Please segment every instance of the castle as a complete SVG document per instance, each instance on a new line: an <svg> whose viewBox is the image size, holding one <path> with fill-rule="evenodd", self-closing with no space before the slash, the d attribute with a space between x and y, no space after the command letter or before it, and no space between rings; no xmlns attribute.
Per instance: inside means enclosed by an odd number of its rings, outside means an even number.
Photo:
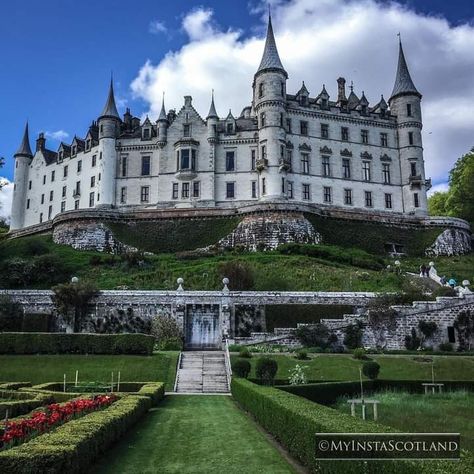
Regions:
<svg viewBox="0 0 474 474"><path fill-rule="evenodd" d="M348 94L345 79L339 77L337 96L333 101L324 86L318 95L311 97L304 83L296 94L288 94L286 86L288 75L279 57L270 17L262 59L253 79L253 101L236 118L230 111L225 118L218 116L213 96L208 114L204 119L192 105L192 98L186 95L182 109L166 111L164 101L157 122L152 122L148 117L142 122L127 109L122 118L117 111L112 82L104 109L84 138L75 137L71 144L61 143L57 152L47 149L43 133L36 141L35 154L30 147L27 127L16 155L15 180L11 218L11 231L45 228L44 223L54 223L63 216L80 215L80 211L115 212L174 210L190 210L226 213L242 212L246 209L269 209L348 213L362 220L379 214L386 221L422 223L427 215L427 192L431 181L425 177L422 141L421 95L411 79L401 42L395 82L388 104L382 96L378 104L370 105L364 93L359 98L351 86ZM466 229L458 222L455 226Z"/></svg>

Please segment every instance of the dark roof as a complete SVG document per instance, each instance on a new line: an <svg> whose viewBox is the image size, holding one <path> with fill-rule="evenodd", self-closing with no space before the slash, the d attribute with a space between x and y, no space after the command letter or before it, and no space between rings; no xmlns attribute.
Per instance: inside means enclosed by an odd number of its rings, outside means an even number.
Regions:
<svg viewBox="0 0 474 474"><path fill-rule="evenodd" d="M400 40L399 47L399 55L398 64L395 82L392 93L390 99L391 100L395 97L400 95L413 94L417 95L421 97L421 94L417 90L411 78L405 58L401 41Z"/></svg>
<svg viewBox="0 0 474 474"><path fill-rule="evenodd" d="M281 62L278 52L272 26L271 17L270 15L269 18L267 32L265 45L263 55L257 73L267 70L275 69L280 70L287 76L287 74Z"/></svg>
<svg viewBox="0 0 474 474"><path fill-rule="evenodd" d="M22 156L31 157L33 156L30 145L29 140L29 130L28 121L25 126L25 128L22 141L17 151L14 156Z"/></svg>
<svg viewBox="0 0 474 474"><path fill-rule="evenodd" d="M214 92L212 92L212 96L211 103L208 115L207 114L207 118L219 118L217 113L216 110L214 102Z"/></svg>
<svg viewBox="0 0 474 474"><path fill-rule="evenodd" d="M107 101L101 114L101 117L107 116L108 117L114 117L120 119L115 102L113 86L113 82L112 79L111 79Z"/></svg>
<svg viewBox="0 0 474 474"><path fill-rule="evenodd" d="M56 162L57 160L57 153L51 150L45 149L41 151L45 159L46 165L49 165Z"/></svg>

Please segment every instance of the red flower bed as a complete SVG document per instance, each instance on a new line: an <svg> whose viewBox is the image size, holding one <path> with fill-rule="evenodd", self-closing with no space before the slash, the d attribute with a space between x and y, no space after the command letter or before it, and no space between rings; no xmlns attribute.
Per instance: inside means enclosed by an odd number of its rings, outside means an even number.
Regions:
<svg viewBox="0 0 474 474"><path fill-rule="evenodd" d="M4 423L3 432L0 437L0 449L8 448L22 443L37 435L49 430L74 418L80 417L91 412L105 408L111 405L118 398L114 395L97 395L91 398L73 400L63 404L50 404L40 411L35 412L28 418Z"/></svg>

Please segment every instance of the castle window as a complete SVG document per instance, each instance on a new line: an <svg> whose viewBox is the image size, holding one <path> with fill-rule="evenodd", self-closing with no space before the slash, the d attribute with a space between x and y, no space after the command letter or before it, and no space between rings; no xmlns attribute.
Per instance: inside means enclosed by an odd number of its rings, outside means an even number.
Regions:
<svg viewBox="0 0 474 474"><path fill-rule="evenodd" d="M101 124L100 127L100 133L103 133L104 127L103 129L103 124Z"/></svg>
<svg viewBox="0 0 474 474"><path fill-rule="evenodd" d="M344 204L348 205L352 205L352 190L350 189L344 189Z"/></svg>
<svg viewBox="0 0 474 474"><path fill-rule="evenodd" d="M285 83L283 82L281 82L281 96L284 97L285 95Z"/></svg>
<svg viewBox="0 0 474 474"><path fill-rule="evenodd" d="M91 139L87 139L86 142L86 151L90 150L91 146Z"/></svg>
<svg viewBox="0 0 474 474"><path fill-rule="evenodd" d="M390 168L390 164L384 163L382 164L383 168L382 172L383 174L383 178L384 184L390 184L391 182Z"/></svg>
<svg viewBox="0 0 474 474"><path fill-rule="evenodd" d="M179 195L179 187L178 183L173 183L172 186L172 199L178 199Z"/></svg>
<svg viewBox="0 0 474 474"><path fill-rule="evenodd" d="M99 173L98 178L99 183L101 180L101 173Z"/></svg>
<svg viewBox="0 0 474 474"><path fill-rule="evenodd" d="M257 181L252 181L251 184L251 197L253 198L257 198Z"/></svg>
<svg viewBox="0 0 474 474"><path fill-rule="evenodd" d="M32 181L30 180L28 185L28 189L31 190L32 186Z"/></svg>
<svg viewBox="0 0 474 474"><path fill-rule="evenodd" d="M308 103L307 96L303 95L300 98L300 105L303 106L307 106Z"/></svg>
<svg viewBox="0 0 474 474"><path fill-rule="evenodd" d="M90 186L91 188L95 187L95 178L96 180L95 176L91 176L90 181Z"/></svg>
<svg viewBox="0 0 474 474"><path fill-rule="evenodd" d="M227 134L233 134L234 132L234 128L232 123L228 123L226 127Z"/></svg>
<svg viewBox="0 0 474 474"><path fill-rule="evenodd" d="M351 177L351 171L350 164L350 160L346 158L345 157L342 161L343 174L343 178L348 179L352 178Z"/></svg>
<svg viewBox="0 0 474 474"><path fill-rule="evenodd" d="M48 208L48 219L49 221L52 217L52 208L51 204Z"/></svg>
<svg viewBox="0 0 474 474"><path fill-rule="evenodd" d="M388 137L387 133L380 133L380 142L382 147L387 147L388 145Z"/></svg>
<svg viewBox="0 0 474 474"><path fill-rule="evenodd" d="M302 199L305 200L310 200L311 198L310 185L308 184L303 184L302 187Z"/></svg>
<svg viewBox="0 0 474 474"><path fill-rule="evenodd" d="M150 138L150 130L149 128L145 128L144 127L143 132L142 138L145 140L151 139Z"/></svg>
<svg viewBox="0 0 474 474"><path fill-rule="evenodd" d="M30 199L27 199L26 209L29 209L30 207Z"/></svg>
<svg viewBox="0 0 474 474"><path fill-rule="evenodd" d="M253 149L251 151L251 170L255 170L256 168L256 151L257 150Z"/></svg>
<svg viewBox="0 0 474 474"><path fill-rule="evenodd" d="M73 195L75 196L79 196L81 193L81 184L79 180L78 182L77 180L76 185Z"/></svg>
<svg viewBox="0 0 474 474"><path fill-rule="evenodd" d="M321 99L321 108L323 109L327 109L328 107L328 100L326 98L322 98L324 99Z"/></svg>
<svg viewBox="0 0 474 474"><path fill-rule="evenodd" d="M415 162L411 162L410 164L411 170L411 176L417 176L417 166Z"/></svg>
<svg viewBox="0 0 474 474"><path fill-rule="evenodd" d="M93 155L92 158L92 167L95 167L96 166L97 156L98 155Z"/></svg>
<svg viewBox="0 0 474 474"><path fill-rule="evenodd" d="M66 207L66 203L67 202L63 201L61 203L61 212L65 212Z"/></svg>
<svg viewBox="0 0 474 474"><path fill-rule="evenodd" d="M321 124L321 138L325 138L325 139L329 138L329 125L327 124Z"/></svg>
<svg viewBox="0 0 474 474"><path fill-rule="evenodd" d="M77 153L77 147L74 145L72 148L72 156L75 156Z"/></svg>
<svg viewBox="0 0 474 474"><path fill-rule="evenodd" d="M75 200L74 207L75 210L78 210L79 208L80 201L79 200Z"/></svg>
<svg viewBox="0 0 474 474"><path fill-rule="evenodd" d="M322 161L322 170L323 176L327 177L331 176L330 162L330 158L327 156L323 156Z"/></svg>
<svg viewBox="0 0 474 474"><path fill-rule="evenodd" d="M288 149L287 152L287 162L289 167L288 171L291 172L292 172L292 150Z"/></svg>
<svg viewBox="0 0 474 474"><path fill-rule="evenodd" d="M54 169L51 173L51 182L54 182L55 180L55 173Z"/></svg>
<svg viewBox="0 0 474 474"><path fill-rule="evenodd" d="M305 136L308 135L308 122L306 121L300 121L300 134Z"/></svg>
<svg viewBox="0 0 474 474"><path fill-rule="evenodd" d="M324 187L323 190L323 194L324 202L329 203L331 203L332 199L332 191L331 187Z"/></svg>
<svg viewBox="0 0 474 474"><path fill-rule="evenodd" d="M284 121L284 114L282 113L280 113L280 127L283 127Z"/></svg>
<svg viewBox="0 0 474 474"><path fill-rule="evenodd" d="M63 159L63 153L64 152L60 151L58 153L58 161L60 161L60 163Z"/></svg>
<svg viewBox="0 0 474 474"><path fill-rule="evenodd" d="M262 181L262 195L265 195L266 193L266 180L263 176Z"/></svg>
<svg viewBox="0 0 474 474"><path fill-rule="evenodd" d="M126 177L127 175L127 156L122 156L121 159L121 175L122 177Z"/></svg>
<svg viewBox="0 0 474 474"><path fill-rule="evenodd" d="M227 151L226 154L226 171L235 171L235 152L233 151Z"/></svg>
<svg viewBox="0 0 474 474"><path fill-rule="evenodd" d="M413 195L414 201L414 207L417 208L418 208L420 204L419 203L419 197L418 193L414 193Z"/></svg>
<svg viewBox="0 0 474 474"><path fill-rule="evenodd" d="M407 114L408 117L411 117L412 115L412 108L411 104L406 104Z"/></svg>
<svg viewBox="0 0 474 474"><path fill-rule="evenodd" d="M79 160L77 163L77 171L78 173L82 171L82 160Z"/></svg>
<svg viewBox="0 0 474 474"><path fill-rule="evenodd" d="M363 173L363 177L364 181L371 181L371 169L370 162L368 161L364 161L362 167Z"/></svg>
<svg viewBox="0 0 474 474"><path fill-rule="evenodd" d="M99 156L99 160L102 160L102 151L100 151Z"/></svg>
<svg viewBox="0 0 474 474"><path fill-rule="evenodd" d="M195 170L196 166L196 150L192 149L182 149L178 151L178 170Z"/></svg>
<svg viewBox="0 0 474 474"><path fill-rule="evenodd" d="M369 140L369 134L368 130L361 130L361 142L364 144L368 144Z"/></svg>
<svg viewBox="0 0 474 474"><path fill-rule="evenodd" d="M184 182L186 183L182 183L182 191L181 196L184 200L185 199L189 198L189 193L190 187L188 182Z"/></svg>
<svg viewBox="0 0 474 474"><path fill-rule="evenodd" d="M200 196L200 182L198 181L194 181L193 184L193 198L199 198Z"/></svg>
<svg viewBox="0 0 474 474"><path fill-rule="evenodd" d="M149 201L149 190L150 190L149 186L142 186L141 188L140 199L142 203L150 202Z"/></svg>
<svg viewBox="0 0 474 474"><path fill-rule="evenodd" d="M293 199L294 197L293 186L293 182L288 181L287 184L287 195L288 199Z"/></svg>
<svg viewBox="0 0 474 474"><path fill-rule="evenodd" d="M68 165L64 166L63 171L63 176L65 179L68 175L68 166L66 166Z"/></svg>
<svg viewBox="0 0 474 474"><path fill-rule="evenodd" d="M261 98L264 96L264 84L262 81L259 85L258 90L258 97Z"/></svg>
<svg viewBox="0 0 474 474"><path fill-rule="evenodd" d="M233 182L227 182L226 185L226 198L229 199L234 199L235 197L235 183Z"/></svg>
<svg viewBox="0 0 474 474"><path fill-rule="evenodd" d="M288 118L287 117L286 122L287 133L292 133L292 122L290 118Z"/></svg>
<svg viewBox="0 0 474 474"><path fill-rule="evenodd" d="M372 202L372 192L370 191L365 191L365 206L368 207L372 207L373 203Z"/></svg>
<svg viewBox="0 0 474 474"><path fill-rule="evenodd" d="M266 117L265 112L261 112L260 117L260 125L261 127L265 127L266 123Z"/></svg>
<svg viewBox="0 0 474 474"><path fill-rule="evenodd" d="M265 160L266 158L266 146L264 145L262 145L261 150L262 159Z"/></svg>
<svg viewBox="0 0 474 474"><path fill-rule="evenodd" d="M285 179L283 176L281 179L281 193L284 194L285 194Z"/></svg>
<svg viewBox="0 0 474 474"><path fill-rule="evenodd" d="M191 125L189 124L184 124L183 127L183 136L186 137L190 137L191 135Z"/></svg>
<svg viewBox="0 0 474 474"><path fill-rule="evenodd" d="M285 157L285 147L284 145L280 145L280 159L283 161Z"/></svg>
<svg viewBox="0 0 474 474"><path fill-rule="evenodd" d="M46 175L44 175L43 178L43 185L47 184L46 183Z"/></svg>
<svg viewBox="0 0 474 474"><path fill-rule="evenodd" d="M54 196L54 192L52 189L50 192L49 200L50 202L53 201Z"/></svg>
<svg viewBox="0 0 474 474"><path fill-rule="evenodd" d="M42 223L43 221L43 213L40 213L39 222Z"/></svg>
<svg viewBox="0 0 474 474"><path fill-rule="evenodd" d="M365 116L366 114L367 116L367 107L366 105L362 105L361 107L360 114Z"/></svg>
<svg viewBox="0 0 474 474"><path fill-rule="evenodd" d="M304 174L309 174L309 169L310 171L309 164L309 154L305 153L302 153L301 156L301 172Z"/></svg>
<svg viewBox="0 0 474 474"><path fill-rule="evenodd" d="M344 141L348 141L349 139L349 129L346 127L341 127L341 140Z"/></svg>
<svg viewBox="0 0 474 474"><path fill-rule="evenodd" d="M66 198L67 188L67 186L63 186L62 189L62 198Z"/></svg>
<svg viewBox="0 0 474 474"><path fill-rule="evenodd" d="M95 194L94 192L90 192L89 197L89 207L93 207L94 206L94 202Z"/></svg>
<svg viewBox="0 0 474 474"><path fill-rule="evenodd" d="M121 187L120 200L120 202L121 204L125 204L127 200L127 188L125 187Z"/></svg>
<svg viewBox="0 0 474 474"><path fill-rule="evenodd" d="M45 199L45 195L43 193L41 196L41 204L44 204Z"/></svg>
<svg viewBox="0 0 474 474"><path fill-rule="evenodd" d="M409 145L413 145L414 143L414 136L413 132L408 132Z"/></svg>
<svg viewBox="0 0 474 474"><path fill-rule="evenodd" d="M149 176L150 174L150 156L142 156L141 165L141 175L144 176ZM190 151L188 150L187 150L188 152Z"/></svg>
<svg viewBox="0 0 474 474"><path fill-rule="evenodd" d="M385 208L390 209L392 209L392 194L386 193L385 193Z"/></svg>

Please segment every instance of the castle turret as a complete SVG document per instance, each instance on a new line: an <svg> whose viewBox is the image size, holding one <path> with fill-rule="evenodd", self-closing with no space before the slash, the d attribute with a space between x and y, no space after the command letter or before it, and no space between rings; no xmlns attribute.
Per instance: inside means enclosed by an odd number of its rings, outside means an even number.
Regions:
<svg viewBox="0 0 474 474"><path fill-rule="evenodd" d="M100 201L97 197L98 206L105 206L109 207L115 205L115 195L116 157L116 152L115 143L120 131L121 120L117 110L114 96L113 83L111 79L107 101L101 114L98 120L99 130L99 142L101 158L100 165L101 178L99 191L100 195Z"/></svg>
<svg viewBox="0 0 474 474"><path fill-rule="evenodd" d="M13 230L23 227L25 208L26 196L28 188L28 180L29 168L33 156L29 141L29 136L28 123L26 123L25 129L22 141L17 151L14 156L15 160L14 186L11 215L10 229Z"/></svg>
<svg viewBox="0 0 474 474"><path fill-rule="evenodd" d="M269 18L266 40L262 59L253 81L253 110L258 120L259 136L259 148L257 164L257 168L260 172L260 199L281 199L285 197L285 168L281 166L286 154L286 131L284 126L286 122L286 82L288 75L281 62L277 48L272 27L271 16Z"/></svg>
<svg viewBox="0 0 474 474"><path fill-rule="evenodd" d="M215 108L214 99L214 91L212 91L212 95L210 108L207 117L208 139L208 141L213 142L217 141L217 126L219 118Z"/></svg>
<svg viewBox="0 0 474 474"><path fill-rule="evenodd" d="M163 146L166 144L167 140L167 132L168 126L169 124L167 115L165 109L164 101L164 97L163 95L162 104L162 105L159 117L157 121L158 129L158 135L159 141Z"/></svg>
<svg viewBox="0 0 474 474"><path fill-rule="evenodd" d="M399 52L398 65L394 87L389 102L391 113L397 116L398 130L398 142L401 166L401 171L404 207L405 212L413 212L423 215L427 215L427 185L425 177L423 154L422 137L421 133L422 129L421 100L422 96L416 88L410 75L404 54L402 44L400 40L399 45Z"/></svg>

